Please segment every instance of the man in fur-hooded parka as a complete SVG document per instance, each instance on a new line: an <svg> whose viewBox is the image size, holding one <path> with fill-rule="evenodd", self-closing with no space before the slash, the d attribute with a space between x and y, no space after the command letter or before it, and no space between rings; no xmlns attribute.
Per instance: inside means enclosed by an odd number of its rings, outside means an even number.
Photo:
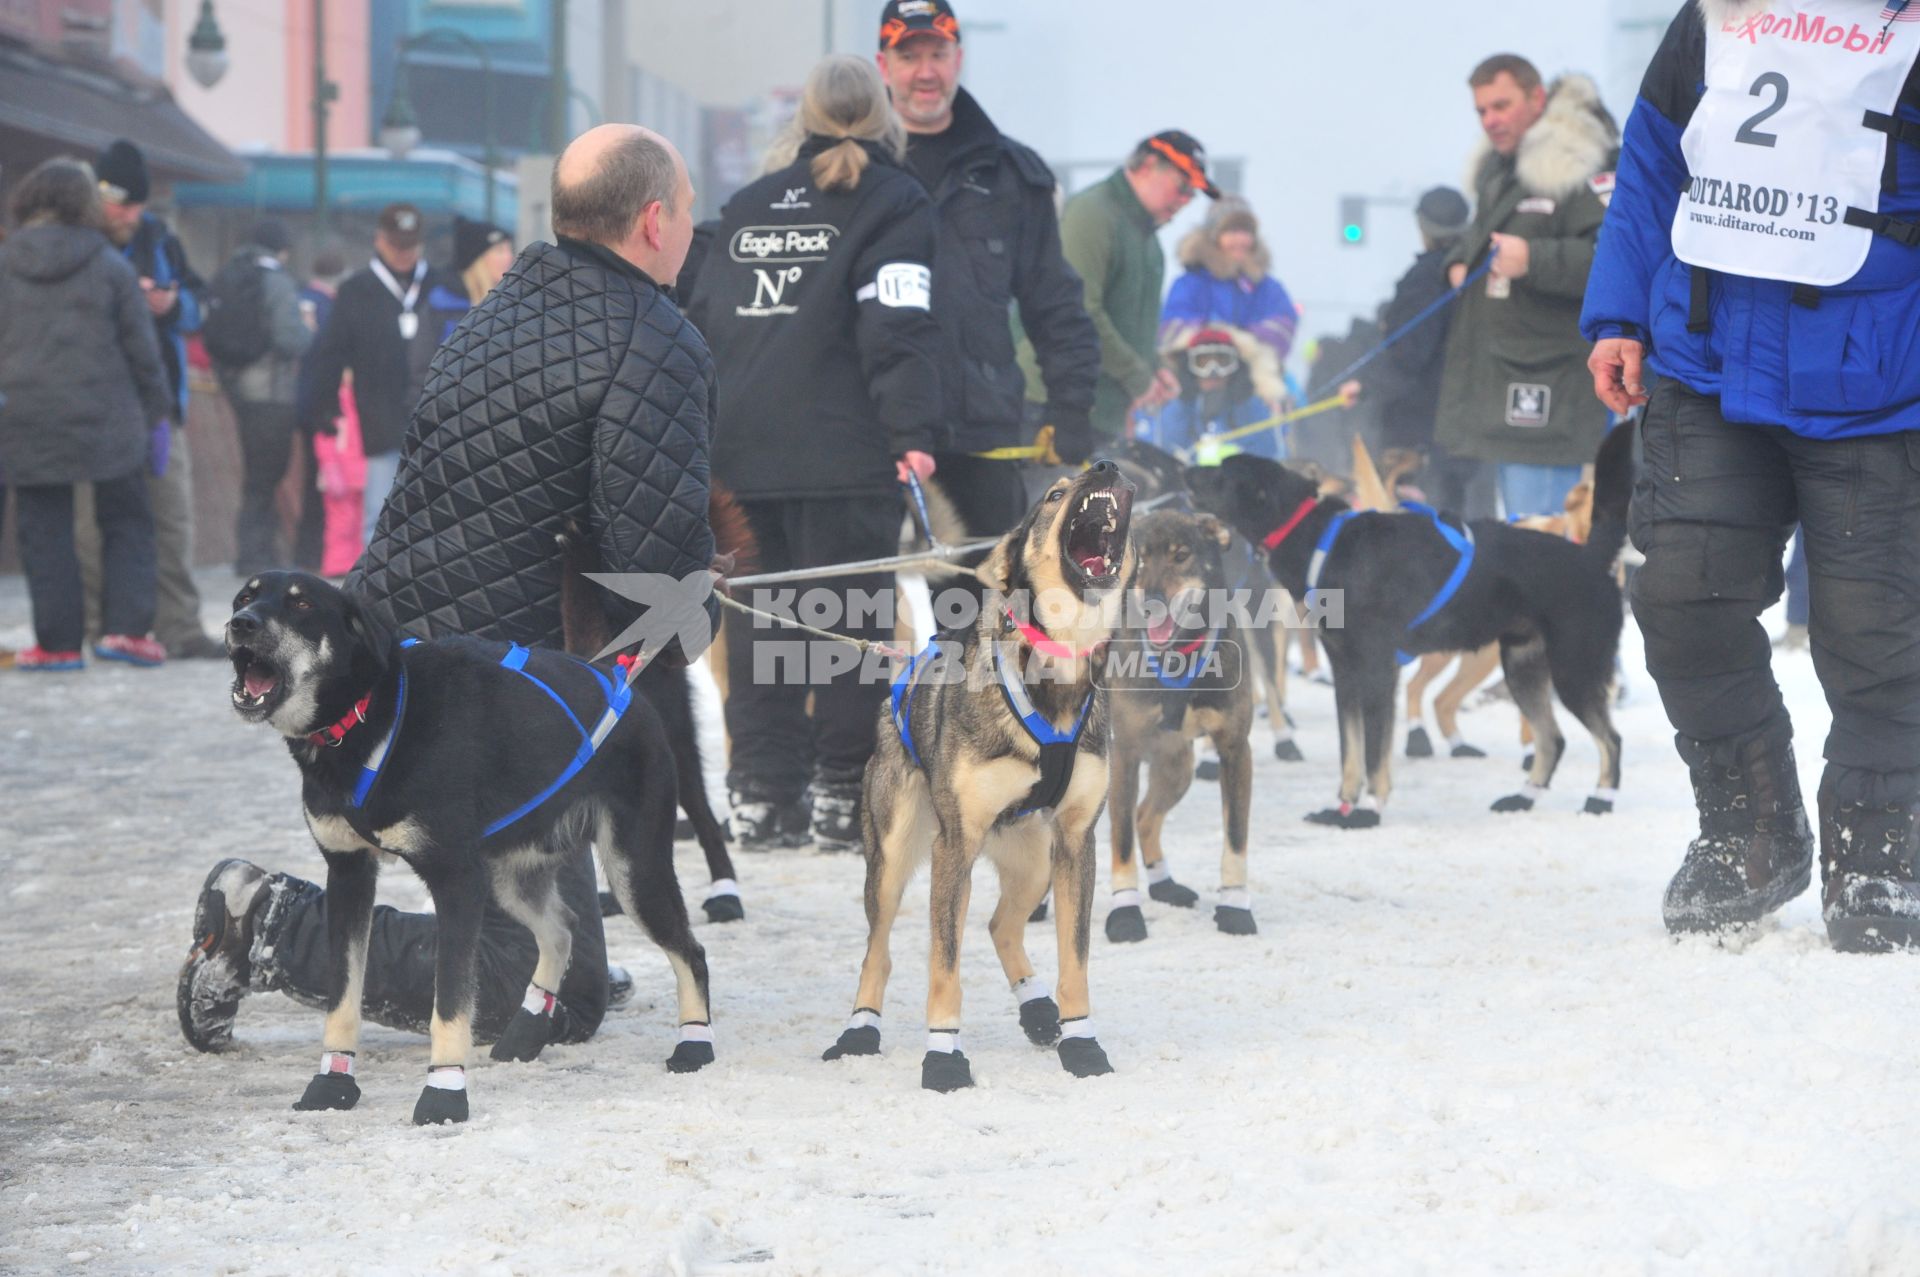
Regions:
<svg viewBox="0 0 1920 1277"><path fill-rule="evenodd" d="M1455 279L1483 263L1495 243L1501 247L1491 276L1467 288L1457 304L1445 360L1435 441L1450 455L1512 465L1567 466L1591 461L1609 418L1593 394L1578 322L1589 269L1611 189L1619 142L1617 129L1588 77L1569 74L1546 88L1525 59L1504 55L1482 64L1471 78L1479 101L1489 87L1517 87L1526 103L1514 117L1496 118L1481 110L1487 135L1469 173L1476 214L1448 260Z"/></svg>

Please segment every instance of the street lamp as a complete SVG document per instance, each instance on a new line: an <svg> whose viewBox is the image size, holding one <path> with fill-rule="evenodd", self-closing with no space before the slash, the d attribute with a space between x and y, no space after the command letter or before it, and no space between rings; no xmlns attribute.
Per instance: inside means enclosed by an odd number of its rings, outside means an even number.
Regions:
<svg viewBox="0 0 1920 1277"><path fill-rule="evenodd" d="M449 27L433 27L404 38L399 43L393 91L378 134L380 145L399 160L420 143L422 134L409 96L407 53L436 41L456 43L474 57L481 69L482 103L482 164L485 171L484 214L486 222L495 222L495 171L498 164L494 128L494 86L492 61L484 45L465 33Z"/></svg>
<svg viewBox="0 0 1920 1277"><path fill-rule="evenodd" d="M189 38L186 66L193 79L203 88L210 89L224 76L229 64L225 38L215 19L212 0L202 0L198 18Z"/></svg>

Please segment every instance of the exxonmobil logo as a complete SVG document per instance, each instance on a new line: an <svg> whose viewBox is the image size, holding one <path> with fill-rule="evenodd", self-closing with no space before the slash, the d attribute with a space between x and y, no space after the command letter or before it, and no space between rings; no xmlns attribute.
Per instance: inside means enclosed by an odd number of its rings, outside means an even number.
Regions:
<svg viewBox="0 0 1920 1277"><path fill-rule="evenodd" d="M1890 46L1893 38L1889 31L1876 32L1862 29L1857 22L1844 24L1821 16L1799 13L1791 16L1766 13L1728 21L1722 24L1721 32L1756 45L1764 38L1791 43L1829 46L1849 53L1884 54Z"/></svg>

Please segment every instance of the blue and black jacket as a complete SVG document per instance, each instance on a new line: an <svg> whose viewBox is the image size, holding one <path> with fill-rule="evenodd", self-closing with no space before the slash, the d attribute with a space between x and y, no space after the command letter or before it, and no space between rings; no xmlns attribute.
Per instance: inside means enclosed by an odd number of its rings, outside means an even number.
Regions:
<svg viewBox="0 0 1920 1277"><path fill-rule="evenodd" d="M1626 336L1646 343L1652 370L1719 400L1727 420L1780 426L1807 438L1837 438L1920 429L1920 75L1909 75L1888 133L1879 212L1885 216L1862 270L1842 285L1818 290L1778 281L1694 269L1675 258L1670 232L1680 196L1690 180L1680 141L1704 92L1706 29L1702 5L1689 0L1670 26L1646 74L1626 129L1615 186L1587 289L1580 327L1589 340Z"/></svg>

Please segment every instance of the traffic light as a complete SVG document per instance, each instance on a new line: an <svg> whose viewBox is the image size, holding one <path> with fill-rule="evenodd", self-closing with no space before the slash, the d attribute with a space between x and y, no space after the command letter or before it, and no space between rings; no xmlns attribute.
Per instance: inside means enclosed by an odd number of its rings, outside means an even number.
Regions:
<svg viewBox="0 0 1920 1277"><path fill-rule="evenodd" d="M1342 196L1340 200L1341 235L1344 245L1356 247L1364 243L1366 236L1367 199L1362 196Z"/></svg>

